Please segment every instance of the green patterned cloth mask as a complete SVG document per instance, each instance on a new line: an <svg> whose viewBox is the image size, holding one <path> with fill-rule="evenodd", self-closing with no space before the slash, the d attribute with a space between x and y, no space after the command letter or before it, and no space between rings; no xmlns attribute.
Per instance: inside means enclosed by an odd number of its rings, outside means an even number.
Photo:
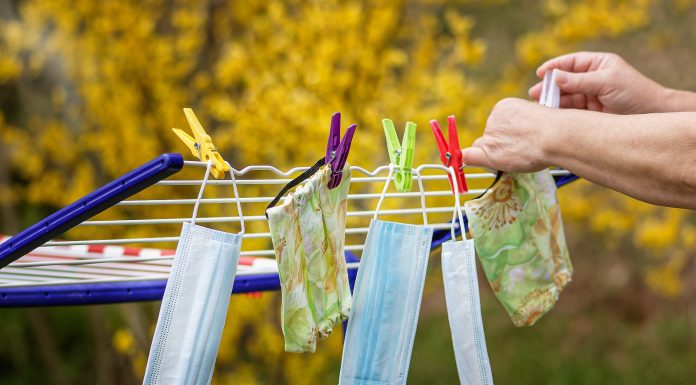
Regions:
<svg viewBox="0 0 696 385"><path fill-rule="evenodd" d="M340 185L330 191L327 186L331 175L330 166L324 166L313 176L286 197L281 205L267 209L270 229L280 276L282 296L282 328L285 338L285 350L289 352L315 352L317 337L324 338L330 334L334 326L347 318L352 302L344 253L345 223L348 191L351 177L350 168L346 163Z"/></svg>
<svg viewBox="0 0 696 385"><path fill-rule="evenodd" d="M503 305L516 326L531 326L554 305L564 287L571 279L572 269L564 234L560 210L557 200L555 183L549 171L545 170L537 173L523 174L504 174L482 197L465 203L465 208L476 249L484 271L497 297Z"/></svg>

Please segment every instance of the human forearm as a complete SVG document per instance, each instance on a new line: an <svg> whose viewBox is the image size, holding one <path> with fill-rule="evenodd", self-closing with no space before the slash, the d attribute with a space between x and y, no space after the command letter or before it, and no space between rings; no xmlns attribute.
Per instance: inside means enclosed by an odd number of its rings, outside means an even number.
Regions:
<svg viewBox="0 0 696 385"><path fill-rule="evenodd" d="M658 109L659 112L696 112L696 93L692 92L665 88L662 93L659 104Z"/></svg>
<svg viewBox="0 0 696 385"><path fill-rule="evenodd" d="M464 164L509 172L535 172L550 166L561 166L588 180L606 186L644 201L661 205L696 209L696 113L690 112L645 114L641 115L618 115L581 110L547 108L521 99L508 98L498 102L489 116L483 136L477 139L470 148L462 149Z"/></svg>
<svg viewBox="0 0 696 385"><path fill-rule="evenodd" d="M543 143L545 157L549 164L565 168L588 180L608 187L647 202L668 206L696 209L696 113L670 113L620 116L579 110L552 110L540 124L546 125Z"/></svg>

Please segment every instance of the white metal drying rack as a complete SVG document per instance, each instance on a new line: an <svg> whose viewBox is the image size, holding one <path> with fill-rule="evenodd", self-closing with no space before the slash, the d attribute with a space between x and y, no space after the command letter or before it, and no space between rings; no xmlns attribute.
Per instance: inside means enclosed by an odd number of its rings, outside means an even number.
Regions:
<svg viewBox="0 0 696 385"><path fill-rule="evenodd" d="M99 239L51 241L0 270L0 306L56 305L135 301L159 298L168 275L178 235L147 237L115 237ZM290 177L305 171L309 167L298 167L285 171L269 165L258 165L233 170L240 193L240 199L247 228L242 246L242 260L235 283L235 292L245 292L277 288L277 268L264 211L273 198L273 194L290 181ZM351 166L352 177L348 200L346 231L346 252L359 253L363 249L366 233L389 168L386 164L370 171L358 166ZM423 182L428 219L435 229L449 231L454 203L447 176L449 172L443 165L425 164L417 167L412 178ZM380 211L380 217L403 222L422 223L421 195L415 183L413 192L395 192L392 186L386 195L385 206ZM141 226L178 225L191 218L183 217L92 220L82 222L79 227L109 227L112 234L118 234L118 230ZM115 206L124 207L168 206L175 205L194 207L196 198L184 199L131 199L120 202ZM480 172L465 175L470 186L478 186L460 195L469 198L480 195L496 176L492 173ZM196 223L209 226L232 226L241 222L235 208L235 216L198 216ZM221 212L230 212L237 200L233 198L203 198L201 202L202 212L213 205L227 205ZM202 179L170 179L158 182L156 186L201 186ZM185 169L205 168L207 163L196 161L185 161ZM207 186L230 186L232 180L208 180ZM172 245L167 248L129 248L124 245L140 245ZM244 191L268 191L268 196L248 196ZM353 278L359 264L355 258L348 266ZM566 170L552 170L552 175L570 175ZM399 198L397 207L393 208L394 198Z"/></svg>

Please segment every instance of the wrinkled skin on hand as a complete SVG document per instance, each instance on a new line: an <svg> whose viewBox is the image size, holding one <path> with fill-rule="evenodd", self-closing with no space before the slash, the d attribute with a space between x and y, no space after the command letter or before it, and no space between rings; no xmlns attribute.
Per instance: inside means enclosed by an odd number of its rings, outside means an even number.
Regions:
<svg viewBox="0 0 696 385"><path fill-rule="evenodd" d="M536 172L550 166L547 161L546 151L546 136L554 135L548 122L555 114L556 110L517 98L506 98L497 103L489 116L483 136L477 139L471 147L463 150L463 160L465 164L485 167L490 169L511 172Z"/></svg>
<svg viewBox="0 0 696 385"><path fill-rule="evenodd" d="M612 53L590 52L577 52L551 59L541 65L537 70L537 74L541 79L547 71L557 69L557 84L562 91L561 108L572 108L617 114L636 114L658 112L662 112L664 108L662 104L665 95L666 89L643 75L619 56ZM538 101L541 93L541 81L529 89L529 95Z"/></svg>

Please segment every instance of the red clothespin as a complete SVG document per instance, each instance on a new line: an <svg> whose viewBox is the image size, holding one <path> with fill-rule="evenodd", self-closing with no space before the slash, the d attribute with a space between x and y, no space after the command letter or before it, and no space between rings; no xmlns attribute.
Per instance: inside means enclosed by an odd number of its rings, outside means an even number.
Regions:
<svg viewBox="0 0 696 385"><path fill-rule="evenodd" d="M448 116L448 136L450 141L449 145L446 141L438 122L434 119L430 121L431 127L437 143L440 154L440 158L443 164L447 167L453 167L456 175L459 193L463 193L468 191L464 171L464 166L462 160L462 154L458 138L455 115ZM451 174L448 174L453 192L454 192L454 186Z"/></svg>
<svg viewBox="0 0 696 385"><path fill-rule="evenodd" d="M349 126L342 140L340 134L340 112L335 112L332 117L328 142L326 151L325 164L330 165L331 169L331 177L328 184L329 189L333 189L339 185L342 179L342 172L346 162L355 130L357 126L356 124Z"/></svg>

